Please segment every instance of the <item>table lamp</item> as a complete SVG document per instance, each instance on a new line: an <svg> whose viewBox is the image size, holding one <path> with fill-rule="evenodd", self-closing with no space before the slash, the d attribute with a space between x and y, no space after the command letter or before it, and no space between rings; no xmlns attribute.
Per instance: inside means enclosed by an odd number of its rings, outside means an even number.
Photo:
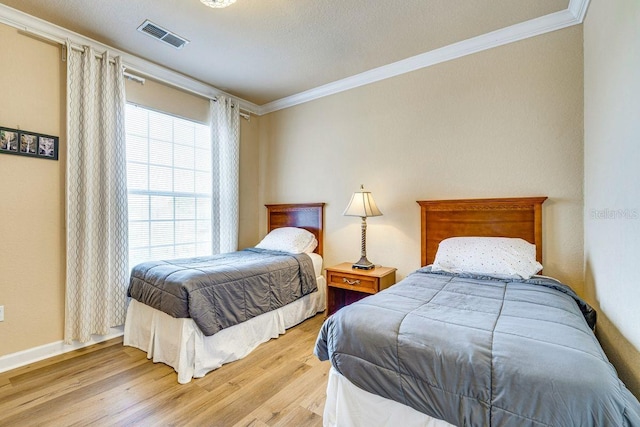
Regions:
<svg viewBox="0 0 640 427"><path fill-rule="evenodd" d="M376 205L371 192L365 191L362 184L360 190L353 193L352 197L347 207L343 213L344 216L354 216L361 217L362 221L361 226L361 259L352 265L353 268L367 270L373 269L376 266L366 258L366 217L381 216L382 214Z"/></svg>

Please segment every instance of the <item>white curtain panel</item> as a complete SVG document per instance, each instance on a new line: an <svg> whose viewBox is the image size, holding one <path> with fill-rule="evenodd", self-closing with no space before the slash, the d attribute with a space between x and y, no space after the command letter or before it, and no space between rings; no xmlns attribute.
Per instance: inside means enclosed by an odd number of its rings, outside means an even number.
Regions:
<svg viewBox="0 0 640 427"><path fill-rule="evenodd" d="M220 95L216 100L210 102L210 116L212 143L212 253L215 254L236 251L238 247L239 207L239 106L232 103L231 99Z"/></svg>
<svg viewBox="0 0 640 427"><path fill-rule="evenodd" d="M126 157L125 134L125 96L122 64L120 58L110 59L106 52L100 57L88 46L81 52L67 45L67 147L66 202L67 249L66 284L65 343L90 341L92 334L105 335L111 327L124 324L126 305L126 291L129 277L128 262Z"/></svg>

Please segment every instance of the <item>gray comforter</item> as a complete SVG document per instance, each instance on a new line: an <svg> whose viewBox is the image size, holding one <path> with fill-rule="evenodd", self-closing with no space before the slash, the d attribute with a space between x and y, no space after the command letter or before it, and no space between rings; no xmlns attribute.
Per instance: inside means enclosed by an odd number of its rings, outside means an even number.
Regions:
<svg viewBox="0 0 640 427"><path fill-rule="evenodd" d="M538 277L525 281L509 282L480 277L432 273L428 267L412 274L394 286L342 309L326 320L317 339L315 354L322 360L329 360L340 373L360 388L407 405L421 412L459 426L640 426L640 404L621 382L602 350L587 321L595 322L595 312L569 288L554 280Z"/></svg>
<svg viewBox="0 0 640 427"><path fill-rule="evenodd" d="M177 318L192 318L205 335L210 336L222 329L283 306L317 290L317 284L311 258L305 254L293 255L281 252L252 248L216 256L141 263L134 267L131 274L128 296Z"/></svg>

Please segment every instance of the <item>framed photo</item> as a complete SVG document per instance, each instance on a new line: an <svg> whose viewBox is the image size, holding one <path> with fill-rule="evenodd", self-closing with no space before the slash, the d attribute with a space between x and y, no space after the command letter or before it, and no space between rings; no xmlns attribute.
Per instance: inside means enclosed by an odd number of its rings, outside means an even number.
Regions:
<svg viewBox="0 0 640 427"><path fill-rule="evenodd" d="M0 152L18 153L18 149L19 131L12 129L4 128L0 128Z"/></svg>
<svg viewBox="0 0 640 427"><path fill-rule="evenodd" d="M37 152L39 157L47 158L49 159L58 160L58 138L56 137L45 135L38 135L38 141Z"/></svg>
<svg viewBox="0 0 640 427"><path fill-rule="evenodd" d="M36 134L21 132L20 135L19 148L19 152L22 154L32 155L36 155L37 145L38 136Z"/></svg>
<svg viewBox="0 0 640 427"><path fill-rule="evenodd" d="M58 160L58 149L59 139L58 137L31 132L8 128L0 127L0 154L12 154L45 159Z"/></svg>

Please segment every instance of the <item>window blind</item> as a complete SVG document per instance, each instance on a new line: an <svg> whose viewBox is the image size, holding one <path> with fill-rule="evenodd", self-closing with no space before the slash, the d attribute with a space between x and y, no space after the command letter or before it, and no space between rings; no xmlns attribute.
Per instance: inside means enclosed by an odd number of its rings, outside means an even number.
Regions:
<svg viewBox="0 0 640 427"><path fill-rule="evenodd" d="M209 126L130 104L126 105L127 164L129 211L129 246L130 266L149 260L154 260L211 255L211 152Z"/></svg>

